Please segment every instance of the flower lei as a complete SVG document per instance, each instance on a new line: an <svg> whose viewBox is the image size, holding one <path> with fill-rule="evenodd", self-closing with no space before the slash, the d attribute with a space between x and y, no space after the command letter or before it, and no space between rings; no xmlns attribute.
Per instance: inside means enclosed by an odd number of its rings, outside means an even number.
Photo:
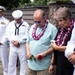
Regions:
<svg viewBox="0 0 75 75"><path fill-rule="evenodd" d="M34 39L35 40L39 40L43 35L47 27L48 23L46 20L46 23L44 27L42 29L40 33L36 36L36 31L38 27L39 26L35 25L32 32L32 36Z"/></svg>
<svg viewBox="0 0 75 75"><path fill-rule="evenodd" d="M63 32L64 28L62 28L60 29L60 33L57 35L56 42L58 46L62 46L65 42L67 39L68 35L72 29L74 25L74 21L72 21L70 25L71 26L68 26L66 33L65 33L63 38L61 42L60 39L61 39Z"/></svg>

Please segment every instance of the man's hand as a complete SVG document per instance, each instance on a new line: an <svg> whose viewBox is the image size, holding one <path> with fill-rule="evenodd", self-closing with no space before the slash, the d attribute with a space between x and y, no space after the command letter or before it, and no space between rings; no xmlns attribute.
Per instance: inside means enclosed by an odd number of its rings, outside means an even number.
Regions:
<svg viewBox="0 0 75 75"><path fill-rule="evenodd" d="M75 52L71 53L68 57L68 60L73 64L75 64Z"/></svg>
<svg viewBox="0 0 75 75"><path fill-rule="evenodd" d="M56 50L58 46L57 46L55 42L52 42L51 44L52 48Z"/></svg>
<svg viewBox="0 0 75 75"><path fill-rule="evenodd" d="M44 51L43 53L41 53L35 56L36 59L41 60L42 60L45 55Z"/></svg>
<svg viewBox="0 0 75 75"><path fill-rule="evenodd" d="M13 40L13 44L14 46L19 48L20 46L19 42L15 40L14 42Z"/></svg>
<svg viewBox="0 0 75 75"><path fill-rule="evenodd" d="M49 73L52 74L54 69L54 66L51 64L49 68Z"/></svg>
<svg viewBox="0 0 75 75"><path fill-rule="evenodd" d="M32 55L31 53L27 53L26 56L27 54L27 59L30 59Z"/></svg>

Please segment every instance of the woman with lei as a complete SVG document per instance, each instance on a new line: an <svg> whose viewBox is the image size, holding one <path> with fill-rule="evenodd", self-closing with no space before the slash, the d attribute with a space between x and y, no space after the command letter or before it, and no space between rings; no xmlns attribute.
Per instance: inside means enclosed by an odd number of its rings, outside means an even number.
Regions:
<svg viewBox="0 0 75 75"><path fill-rule="evenodd" d="M54 63L56 66L56 75L73 75L73 71L74 69L73 65L69 62L67 58L65 57L64 52L66 48L67 42L70 40L73 27L74 27L74 22L75 21L71 20L71 13L67 7L60 7L56 12L54 16L60 26L59 27L57 35L55 39L55 42L51 42L53 43L51 44L53 49L54 49L54 62L51 63ZM52 64L49 69L50 71L52 68Z"/></svg>

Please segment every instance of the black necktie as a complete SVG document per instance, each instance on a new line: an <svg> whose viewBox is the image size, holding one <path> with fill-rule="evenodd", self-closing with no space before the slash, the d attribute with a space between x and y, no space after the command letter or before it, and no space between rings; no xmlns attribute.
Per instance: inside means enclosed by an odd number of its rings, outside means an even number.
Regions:
<svg viewBox="0 0 75 75"><path fill-rule="evenodd" d="M19 35L19 28L23 22L21 22L18 27L15 22L15 36L16 34Z"/></svg>

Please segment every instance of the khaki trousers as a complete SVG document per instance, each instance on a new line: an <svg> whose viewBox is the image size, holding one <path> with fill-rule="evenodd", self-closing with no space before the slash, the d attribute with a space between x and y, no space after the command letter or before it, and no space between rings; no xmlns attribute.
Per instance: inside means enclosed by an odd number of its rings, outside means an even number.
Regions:
<svg viewBox="0 0 75 75"><path fill-rule="evenodd" d="M48 73L48 69L46 70L41 70L37 71L39 70L35 71L37 70L31 70L27 65L26 70L26 75L51 75Z"/></svg>

